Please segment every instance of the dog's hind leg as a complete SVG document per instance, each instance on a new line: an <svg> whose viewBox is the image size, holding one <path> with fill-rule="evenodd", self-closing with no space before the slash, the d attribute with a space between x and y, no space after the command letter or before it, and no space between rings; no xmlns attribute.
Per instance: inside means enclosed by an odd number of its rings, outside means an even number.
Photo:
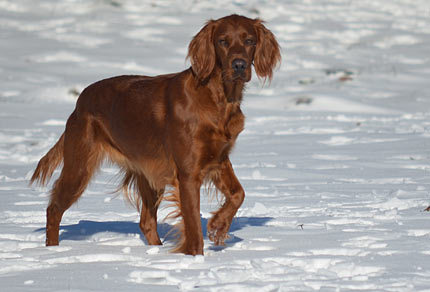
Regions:
<svg viewBox="0 0 430 292"><path fill-rule="evenodd" d="M138 186L138 190L142 200L141 212L140 223L140 228L145 236L147 241L149 245L162 245L161 241L157 232L157 213L158 207L160 203L160 196L162 196L163 191L157 191L152 189L149 184L146 178L142 175L140 175L137 180Z"/></svg>
<svg viewBox="0 0 430 292"><path fill-rule="evenodd" d="M47 209L46 236L46 246L59 245L59 228L62 217L64 213L73 203L77 201L84 191L90 180L94 172L99 165L103 157L102 152L94 136L95 132L93 128L91 119L87 117L82 117L78 118L75 111L70 117L67 123L64 138L64 163L63 168L59 177L55 183L51 193L50 203Z"/></svg>
<svg viewBox="0 0 430 292"><path fill-rule="evenodd" d="M157 232L157 212L161 197L164 191L163 189L159 191L152 189L148 181L144 175L128 170L127 169L123 182L123 189L126 196L129 201L135 204L140 212L140 228L146 239L149 245L162 245L161 241Z"/></svg>

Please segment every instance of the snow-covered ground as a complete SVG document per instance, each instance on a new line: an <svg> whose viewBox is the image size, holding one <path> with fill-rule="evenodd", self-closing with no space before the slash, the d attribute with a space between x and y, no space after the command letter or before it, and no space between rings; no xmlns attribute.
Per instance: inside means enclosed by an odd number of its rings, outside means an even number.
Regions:
<svg viewBox="0 0 430 292"><path fill-rule="evenodd" d="M206 1L70 0L0 0L0 291L335 291L430 291L430 213L425 210L430 204L430 2L426 0L295 0ZM66 213L62 221L60 247L44 247L45 210L50 190L28 186L28 180L37 162L55 142L64 129L65 121L73 109L77 94L90 83L106 77L123 74L155 74L181 71L189 65L185 60L187 44L207 19L232 13L264 18L282 46L283 62L270 86L263 86L256 77L249 85L243 106L248 122L230 159L248 195L232 226L226 248L216 248L205 237L205 256L194 257L168 253L174 242L167 235L173 223L160 221L159 232L166 244L161 247L146 246L138 227L138 213L113 192L119 182L115 167L105 165L79 202ZM202 191L202 222L205 226L211 211L217 208L217 200L208 198ZM170 211L162 209L159 217Z"/></svg>

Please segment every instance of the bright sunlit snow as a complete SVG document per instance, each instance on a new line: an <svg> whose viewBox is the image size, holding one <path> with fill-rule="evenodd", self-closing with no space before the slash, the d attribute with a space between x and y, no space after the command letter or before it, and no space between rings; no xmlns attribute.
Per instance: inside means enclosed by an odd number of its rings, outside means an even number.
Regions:
<svg viewBox="0 0 430 292"><path fill-rule="evenodd" d="M430 205L430 2L426 0L296 0L205 1L71 0L0 0L0 291L356 291L430 291L430 213L424 210ZM182 71L190 65L185 59L189 42L208 19L221 17L233 13L263 18L282 46L283 61L270 85L254 77L244 95L243 110L247 117L246 126L231 156L235 170L246 192L246 199L233 222L227 244L224 248L215 247L205 236L205 255L194 257L168 253L175 241L168 234L174 222L159 222L159 232L165 245L159 247L147 246L138 227L139 214L114 192L121 180L114 166L104 165L79 202L64 214L59 247L45 247L45 214L50 188L28 187L28 180L38 161L58 139L80 91L91 83L104 78L124 74L152 75ZM206 224L219 202L202 190L202 226ZM159 219L171 210L160 208Z"/></svg>

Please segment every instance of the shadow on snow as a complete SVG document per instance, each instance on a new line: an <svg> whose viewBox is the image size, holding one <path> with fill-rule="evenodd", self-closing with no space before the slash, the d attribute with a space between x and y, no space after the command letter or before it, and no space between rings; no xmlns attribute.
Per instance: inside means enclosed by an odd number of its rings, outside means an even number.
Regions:
<svg viewBox="0 0 430 292"><path fill-rule="evenodd" d="M140 235L141 239L147 243L139 227L139 223L131 221L100 221L80 220L78 224L64 225L60 226L60 241L65 240L74 240L78 241L87 239L98 233L108 232L124 234L134 234ZM229 231L230 238L226 242L227 246L232 244L244 240L242 239L231 234L231 233L247 227L252 227L263 226L274 218L268 217L235 217ZM160 237L163 242L175 240L175 226L167 223L158 223L157 230ZM207 227L208 219L201 217L202 231L205 239L207 239ZM223 250L226 246L213 246L213 245L208 248L214 250ZM40 228L35 230L35 232L46 232L46 228Z"/></svg>

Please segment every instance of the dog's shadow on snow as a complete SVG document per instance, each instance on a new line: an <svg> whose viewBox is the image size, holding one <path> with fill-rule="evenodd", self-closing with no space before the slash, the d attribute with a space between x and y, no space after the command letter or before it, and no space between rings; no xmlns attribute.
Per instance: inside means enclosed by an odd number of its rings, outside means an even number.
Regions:
<svg viewBox="0 0 430 292"><path fill-rule="evenodd" d="M80 220L78 224L64 225L60 225L60 242L63 240L74 240L78 241L85 240L98 233L108 232L132 235L139 235L146 244L146 240L141 232L138 222L126 221L100 221ZM249 227L263 226L274 218L270 217L235 217L229 230L230 238L226 242L226 246L217 246L211 245L209 249L217 251L225 248L235 243L244 240L231 234L234 232ZM157 230L160 237L163 242L174 241L176 238L175 226L171 224L158 222ZM207 239L207 227L208 219L201 217L202 231L205 239ZM35 230L35 232L46 232L46 228L40 228Z"/></svg>

